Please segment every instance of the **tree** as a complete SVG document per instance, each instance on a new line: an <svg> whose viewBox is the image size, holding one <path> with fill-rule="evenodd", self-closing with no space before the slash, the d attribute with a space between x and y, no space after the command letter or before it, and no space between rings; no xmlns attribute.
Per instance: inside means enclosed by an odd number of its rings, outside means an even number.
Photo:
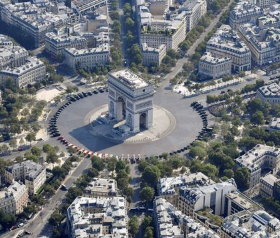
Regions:
<svg viewBox="0 0 280 238"><path fill-rule="evenodd" d="M109 171L114 171L116 168L117 161L116 158L111 158L108 160L107 167Z"/></svg>
<svg viewBox="0 0 280 238"><path fill-rule="evenodd" d="M15 139L11 139L9 142L9 146L13 148L13 149L17 148L17 140Z"/></svg>
<svg viewBox="0 0 280 238"><path fill-rule="evenodd" d="M251 120L251 122L258 125L263 125L264 123L264 115L262 111L257 111L252 115Z"/></svg>
<svg viewBox="0 0 280 238"><path fill-rule="evenodd" d="M142 175L142 180L149 185L153 187L156 186L157 183L159 178L160 178L160 171L158 167L153 165L151 166L146 167Z"/></svg>
<svg viewBox="0 0 280 238"><path fill-rule="evenodd" d="M98 157L94 156L92 159L92 167L98 170L98 171L102 171L105 167L105 165L102 159Z"/></svg>
<svg viewBox="0 0 280 238"><path fill-rule="evenodd" d="M41 150L41 149L35 146L34 145L31 149L31 153L37 156L40 156L42 151Z"/></svg>
<svg viewBox="0 0 280 238"><path fill-rule="evenodd" d="M126 163L124 161L120 160L118 160L116 164L116 172L118 173L120 171L125 169L126 167Z"/></svg>
<svg viewBox="0 0 280 238"><path fill-rule="evenodd" d="M16 223L16 219L15 215L9 213L3 212L5 211L0 210L0 223L6 231L8 229Z"/></svg>
<svg viewBox="0 0 280 238"><path fill-rule="evenodd" d="M147 186L146 186L141 190L140 194L141 200L142 200L146 202L151 202L153 200L154 196L155 193L154 188Z"/></svg>
<svg viewBox="0 0 280 238"><path fill-rule="evenodd" d="M202 159L206 157L207 153L205 149L203 147L199 146L193 146L189 151L189 155L193 158L199 157L197 158Z"/></svg>
<svg viewBox="0 0 280 238"><path fill-rule="evenodd" d="M49 224L51 224L53 226L58 227L64 218L64 216L57 210L53 213L52 213L51 217L49 219Z"/></svg>
<svg viewBox="0 0 280 238"><path fill-rule="evenodd" d="M244 189L244 190L248 188L249 186L249 182L248 184L249 178L249 172L247 168L243 167L242 168L238 168L235 173L234 179L235 179L237 185L240 189Z"/></svg>
<svg viewBox="0 0 280 238"><path fill-rule="evenodd" d="M147 227L152 225L152 222L153 220L151 216L147 216L147 214L144 218L142 223L143 229L146 229Z"/></svg>
<svg viewBox="0 0 280 238"><path fill-rule="evenodd" d="M31 142L36 140L36 138L35 133L31 133L33 132L29 133L28 133L25 138L29 143L30 141L30 146L31 144Z"/></svg>
<svg viewBox="0 0 280 238"><path fill-rule="evenodd" d="M129 221L129 229L130 235L131 233L133 237L134 236L138 233L139 229L139 223L138 218L137 216L133 216Z"/></svg>
<svg viewBox="0 0 280 238"><path fill-rule="evenodd" d="M144 234L144 238L153 238L154 236L153 227L149 226L150 227L147 227Z"/></svg>
<svg viewBox="0 0 280 238"><path fill-rule="evenodd" d="M234 177L234 173L232 169L226 169L223 171L223 175L227 177L228 178L233 178Z"/></svg>
<svg viewBox="0 0 280 238"><path fill-rule="evenodd" d="M48 163L56 163L57 162L59 157L58 156L54 151L50 151L52 152L48 153L46 159Z"/></svg>

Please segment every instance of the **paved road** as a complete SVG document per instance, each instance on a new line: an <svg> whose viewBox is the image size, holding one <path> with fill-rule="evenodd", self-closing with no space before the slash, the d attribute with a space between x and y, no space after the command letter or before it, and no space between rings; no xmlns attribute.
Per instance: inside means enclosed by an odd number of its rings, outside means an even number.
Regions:
<svg viewBox="0 0 280 238"><path fill-rule="evenodd" d="M3 238L10 238L15 237L15 236L19 231L24 229L33 233L32 235L27 237L29 237L36 238L41 236L42 235L49 237L51 232L50 227L48 225L48 220L51 215L55 210L61 204L63 199L64 199L66 192L59 189L58 189L56 193L48 202L40 212L33 218L31 222L27 224L22 228L15 230L4 235L3 234ZM64 183L67 187L71 187L79 176L88 168L92 165L89 159L83 159L77 167L72 170L65 180Z"/></svg>
<svg viewBox="0 0 280 238"><path fill-rule="evenodd" d="M199 44L203 42L206 36L212 31L219 21L223 13L228 10L230 6L233 2L235 0L230 0L229 4L224 8L210 24L206 29L194 43L188 50L186 53L186 56L190 56L194 54L195 52L195 50ZM173 79L178 73L182 71L183 64L189 61L187 57L185 57L183 58L178 60L175 67L174 67L170 73L165 76L165 84L168 84L170 79Z"/></svg>

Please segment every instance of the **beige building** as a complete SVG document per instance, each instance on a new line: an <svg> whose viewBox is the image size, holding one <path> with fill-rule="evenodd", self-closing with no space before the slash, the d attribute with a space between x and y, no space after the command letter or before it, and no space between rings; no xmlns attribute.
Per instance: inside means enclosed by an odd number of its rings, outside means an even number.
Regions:
<svg viewBox="0 0 280 238"><path fill-rule="evenodd" d="M126 201L124 197L98 197L94 198L82 197L77 197L69 207L67 210L67 224L69 233L69 237L74 238L84 238L88 237L105 238L129 238L128 229L128 225L127 206Z"/></svg>
<svg viewBox="0 0 280 238"><path fill-rule="evenodd" d="M80 49L80 50L73 48L66 48L64 51L65 58L64 63L68 66L73 70L75 70L77 66L78 67L83 68L92 68L96 66L103 66L109 63L110 61L110 49L109 44L104 44L95 48L85 49Z"/></svg>
<svg viewBox="0 0 280 238"><path fill-rule="evenodd" d="M210 39L207 43L206 47L206 51L211 53L215 58L230 58L232 62L232 71L235 72L247 71L251 69L251 53L249 49L243 41L241 40L236 31L232 30L230 26L226 25L222 25Z"/></svg>
<svg viewBox="0 0 280 238"><path fill-rule="evenodd" d="M216 79L216 78L220 78L225 75L230 75L231 73L232 62L230 58L229 57L225 57L221 58L213 57L211 53L210 52L206 52L200 59L199 64L199 73L202 77Z"/></svg>
<svg viewBox="0 0 280 238"><path fill-rule="evenodd" d="M142 45L142 51L143 61L143 65L148 66L159 66L161 63L166 54L166 46L163 44L158 47L160 48L156 48L150 47L145 43L143 44Z"/></svg>
<svg viewBox="0 0 280 238"><path fill-rule="evenodd" d="M27 188L30 195L35 194L41 186L45 183L46 179L46 168L43 166L32 161L28 160L23 162L12 165L5 168L4 174L5 182L12 184L13 180L20 181L24 182Z"/></svg>
<svg viewBox="0 0 280 238"><path fill-rule="evenodd" d="M236 159L236 161L239 166L247 168L249 172L249 186L252 187L259 183L261 177L261 173L263 169L269 169L271 170L273 174L277 173L280 168L280 149L273 147L265 145L260 145L260 144L255 146L255 147Z"/></svg>
<svg viewBox="0 0 280 238"><path fill-rule="evenodd" d="M14 68L7 68L0 71L0 82L4 84L5 80L9 79L13 80L16 86L20 88L23 88L34 83L42 81L46 79L46 68L43 62L38 59L34 57L29 57L24 64L18 67Z"/></svg>
<svg viewBox="0 0 280 238"><path fill-rule="evenodd" d="M182 188L179 193L179 197L178 208L185 214L189 216L194 217L196 212L205 208L209 208L213 210L213 214L217 215L221 215L225 214L226 208L225 199L225 195L233 192L237 191L237 188L234 179L227 180L229 181L209 185L191 188Z"/></svg>
<svg viewBox="0 0 280 238"><path fill-rule="evenodd" d="M84 192L84 196L89 197L96 197L103 196L101 197L112 196L116 196L118 192L117 189L117 184L115 180L113 179L94 178L88 185L85 189Z"/></svg>
<svg viewBox="0 0 280 238"><path fill-rule="evenodd" d="M0 210L1 210L7 213L15 214L19 214L23 212L23 207L27 206L28 198L28 191L25 185L17 182L13 181L13 183L8 187L1 191L0 192Z"/></svg>
<svg viewBox="0 0 280 238"><path fill-rule="evenodd" d="M60 55L63 55L65 47L66 48L70 48L83 49L87 47L87 42L86 38L79 36L73 36L65 34L61 35L53 33L55 32L51 32L46 34L45 45L45 49L51 56L56 57Z"/></svg>
<svg viewBox="0 0 280 238"><path fill-rule="evenodd" d="M263 101L272 104L279 104L280 102L280 88L279 84L275 83L274 83L260 87L257 91L257 97L261 99Z"/></svg>
<svg viewBox="0 0 280 238"><path fill-rule="evenodd" d="M261 178L260 179L260 195L266 197L273 197L274 193L274 188L277 182L280 181L280 179L275 176L272 174L267 174L267 175Z"/></svg>

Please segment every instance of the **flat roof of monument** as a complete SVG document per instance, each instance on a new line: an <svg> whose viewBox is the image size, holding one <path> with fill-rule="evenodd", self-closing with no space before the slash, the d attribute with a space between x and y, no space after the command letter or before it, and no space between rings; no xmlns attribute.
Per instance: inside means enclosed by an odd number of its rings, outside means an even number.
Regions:
<svg viewBox="0 0 280 238"><path fill-rule="evenodd" d="M140 77L139 76L128 69L124 69L122 70L110 73L111 75L123 84L130 88L135 89L137 89L149 86L150 85L146 82Z"/></svg>

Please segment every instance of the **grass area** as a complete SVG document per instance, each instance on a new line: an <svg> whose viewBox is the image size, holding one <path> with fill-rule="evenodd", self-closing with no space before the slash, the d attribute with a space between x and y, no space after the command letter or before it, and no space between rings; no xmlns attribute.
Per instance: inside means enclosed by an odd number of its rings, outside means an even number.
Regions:
<svg viewBox="0 0 280 238"><path fill-rule="evenodd" d="M223 218L217 215L215 215L213 214L211 209L207 208L202 210L201 210L197 212L200 215L208 218L209 223L210 223L217 226L221 226L223 222Z"/></svg>

